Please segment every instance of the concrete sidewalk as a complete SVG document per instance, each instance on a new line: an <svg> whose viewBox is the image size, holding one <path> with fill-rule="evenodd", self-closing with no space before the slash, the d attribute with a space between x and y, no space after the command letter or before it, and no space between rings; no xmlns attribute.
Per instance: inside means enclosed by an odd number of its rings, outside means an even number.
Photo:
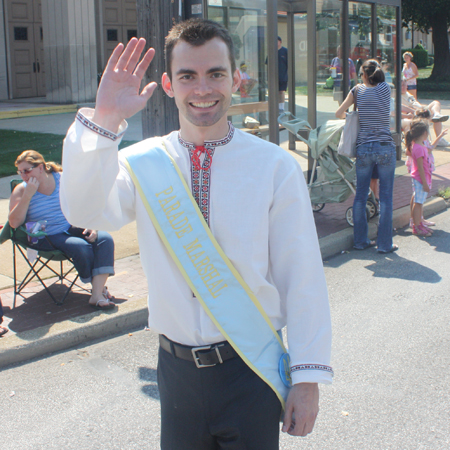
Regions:
<svg viewBox="0 0 450 450"><path fill-rule="evenodd" d="M94 311L88 306L88 294L79 288L74 289L62 306L56 306L39 284L30 284L24 293L25 298L19 297L13 310L12 269L12 254L10 242L0 246L0 292L5 312L5 323L12 330L0 340L0 367L20 362L52 352L75 346L92 339L126 331L132 328L145 327L147 320L146 295L147 289L146 280L141 267L135 225L133 224L113 234L116 245L116 275L108 280L108 287L119 307L109 312ZM327 259L337 253L351 249L353 240L352 228L346 223L345 212L354 199L352 195L347 201L337 204L327 204L321 212L314 214L323 259ZM63 114L0 120L0 128L7 128L64 134L74 118L74 114ZM411 196L411 181L403 162L399 161L397 166L394 187L394 229L406 227L409 221L409 204ZM450 186L450 151L436 150L436 170L434 174L432 195L436 194L439 188ZM7 220L9 191L9 178L0 180L0 225ZM431 197L425 207L426 217L445 209L448 205L441 198ZM140 140L140 118L130 120L130 128L125 139ZM298 144L298 151L290 152L298 160L303 170L307 169L306 149ZM371 239L376 236L376 216L369 226ZM61 293L61 285L55 283L50 290L56 294ZM287 150L287 132L284 132L282 146ZM25 270L25 263L21 262L21 270Z"/></svg>

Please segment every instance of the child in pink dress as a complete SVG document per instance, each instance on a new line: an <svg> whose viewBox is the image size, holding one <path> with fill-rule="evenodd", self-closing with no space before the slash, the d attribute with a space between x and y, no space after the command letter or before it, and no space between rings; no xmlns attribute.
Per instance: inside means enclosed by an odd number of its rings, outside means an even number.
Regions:
<svg viewBox="0 0 450 450"><path fill-rule="evenodd" d="M410 130L406 134L407 155L411 157L412 161L411 170L411 174L413 182L414 203L412 208L413 230L413 234L426 237L431 236L432 232L423 222L423 205L431 188L432 178L432 160L425 142L428 140L428 136L429 128L427 123L421 120L412 122Z"/></svg>

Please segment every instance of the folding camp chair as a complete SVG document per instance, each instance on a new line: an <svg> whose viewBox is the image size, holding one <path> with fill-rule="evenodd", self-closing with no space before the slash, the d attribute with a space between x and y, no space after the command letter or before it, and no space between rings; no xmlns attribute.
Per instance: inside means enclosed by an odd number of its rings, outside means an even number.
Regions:
<svg viewBox="0 0 450 450"><path fill-rule="evenodd" d="M0 245L8 240L12 240L13 250L13 266L14 288L14 294L13 309L15 306L17 294L23 296L21 292L32 280L38 280L52 299L58 305L62 305L64 301L74 285L76 285L87 292L88 290L77 284L78 274L72 281L66 277L75 269L72 259L59 249L55 249L50 251L39 251L34 262L30 262L27 255L27 251L30 246L28 238L29 236L41 238L45 238L45 232L29 233L23 225L16 229L12 228L8 221L1 231L0 238ZM47 267L58 279L62 284L65 279L69 285L60 299L55 298L47 285L41 275L41 271ZM20 253L26 262L28 267L28 271L22 281L18 281L17 264L17 258ZM48 264L52 261L59 261L59 270L57 271ZM11 191L22 181L20 180L11 180ZM68 261L70 267L66 270L64 270L63 261Z"/></svg>

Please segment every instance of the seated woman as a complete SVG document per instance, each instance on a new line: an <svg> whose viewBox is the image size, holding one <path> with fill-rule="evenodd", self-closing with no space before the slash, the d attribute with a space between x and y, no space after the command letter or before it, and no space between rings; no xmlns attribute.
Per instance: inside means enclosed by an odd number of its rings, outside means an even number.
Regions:
<svg viewBox="0 0 450 450"><path fill-rule="evenodd" d="M45 230L47 236L38 240L36 244L30 244L31 248L38 250L48 250L59 249L71 258L82 282L92 284L92 294L88 304L97 309L110 309L116 307L105 285L108 276L114 275L114 243L112 237L107 233L73 227L68 223L61 210L59 197L60 181L62 174L62 168L54 162L46 162L41 154L33 150L26 150L16 159L15 164L23 182L14 189L10 199L9 223L14 229L26 222L41 222L46 221Z"/></svg>

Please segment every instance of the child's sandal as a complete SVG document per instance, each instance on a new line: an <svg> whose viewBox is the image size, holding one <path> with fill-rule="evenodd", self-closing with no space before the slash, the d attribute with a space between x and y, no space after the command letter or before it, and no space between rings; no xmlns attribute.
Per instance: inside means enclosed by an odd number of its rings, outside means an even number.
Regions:
<svg viewBox="0 0 450 450"><path fill-rule="evenodd" d="M428 227L424 222L421 222L421 227L425 229L425 230L431 234L433 234L433 230Z"/></svg>
<svg viewBox="0 0 450 450"><path fill-rule="evenodd" d="M413 225L413 234L418 236L427 237L431 236L431 232L427 231L422 225L417 226Z"/></svg>

